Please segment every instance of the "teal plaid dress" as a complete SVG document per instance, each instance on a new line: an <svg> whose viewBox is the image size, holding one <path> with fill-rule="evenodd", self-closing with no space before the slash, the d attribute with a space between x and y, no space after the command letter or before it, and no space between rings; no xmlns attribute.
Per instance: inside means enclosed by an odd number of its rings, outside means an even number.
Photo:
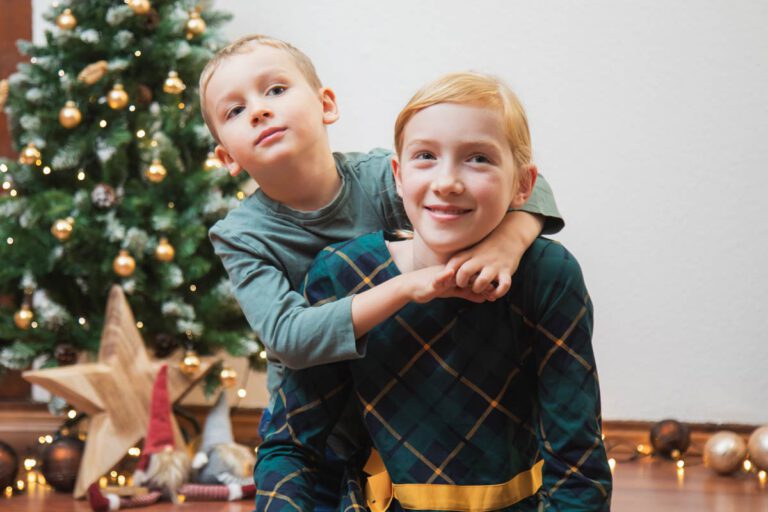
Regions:
<svg viewBox="0 0 768 512"><path fill-rule="evenodd" d="M602 439L598 380L591 343L592 305L576 260L560 243L539 238L524 255L509 293L497 302L477 304L458 299L439 299L426 304L410 304L368 334L366 358L285 373L265 439L259 449L256 468L257 510L313 510L313 487L328 435L349 400L355 401L374 446L379 452L394 484L395 494L390 510L425 510L410 504L413 494L430 497L438 487L449 494L470 485L479 490L469 501L539 468L542 484L534 483L520 496L482 503L455 501L434 510L575 511L610 510L611 476ZM378 232L326 248L314 263L305 282L304 293L310 304L318 304L362 291L400 274L387 248L384 233ZM361 468L368 453L350 459L340 510L366 510Z"/></svg>

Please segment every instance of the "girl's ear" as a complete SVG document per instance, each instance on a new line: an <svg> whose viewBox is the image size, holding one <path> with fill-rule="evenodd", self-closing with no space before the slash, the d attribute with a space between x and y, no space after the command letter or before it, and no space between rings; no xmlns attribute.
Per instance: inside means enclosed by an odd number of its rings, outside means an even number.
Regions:
<svg viewBox="0 0 768 512"><path fill-rule="evenodd" d="M402 198L402 185L400 171L400 166L399 161L397 155L393 155L392 160L392 168L396 186L396 191L398 195Z"/></svg>
<svg viewBox="0 0 768 512"><path fill-rule="evenodd" d="M323 123L327 125L334 123L339 119L339 112L335 94L330 88L320 88L320 95L323 105Z"/></svg>
<svg viewBox="0 0 768 512"><path fill-rule="evenodd" d="M236 162L234 160L228 151L221 145L217 145L214 152L217 157L225 166L228 170L230 175L234 177L242 171L242 167Z"/></svg>
<svg viewBox="0 0 768 512"><path fill-rule="evenodd" d="M517 189L514 194L509 207L516 208L521 208L528 200L534 188L538 173L538 170L535 164L526 164L519 169L519 177L517 181Z"/></svg>

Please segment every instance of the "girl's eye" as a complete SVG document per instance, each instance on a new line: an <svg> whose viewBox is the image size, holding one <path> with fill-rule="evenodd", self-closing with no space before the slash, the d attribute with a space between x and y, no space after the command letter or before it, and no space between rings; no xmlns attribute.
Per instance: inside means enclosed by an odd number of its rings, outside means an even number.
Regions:
<svg viewBox="0 0 768 512"><path fill-rule="evenodd" d="M272 87L267 91L267 95L279 95L283 94L286 90L287 88L284 86L280 85L276 85Z"/></svg>
<svg viewBox="0 0 768 512"><path fill-rule="evenodd" d="M226 119L229 119L238 115L243 111L244 107L242 106L236 106L229 110L226 115Z"/></svg>
<svg viewBox="0 0 768 512"><path fill-rule="evenodd" d="M418 160L434 160L435 158L433 154L429 152L425 151L423 151L414 154L413 159Z"/></svg>
<svg viewBox="0 0 768 512"><path fill-rule="evenodd" d="M469 158L469 161L473 163L477 163L486 164L491 163L490 159L484 155L480 154L476 154Z"/></svg>

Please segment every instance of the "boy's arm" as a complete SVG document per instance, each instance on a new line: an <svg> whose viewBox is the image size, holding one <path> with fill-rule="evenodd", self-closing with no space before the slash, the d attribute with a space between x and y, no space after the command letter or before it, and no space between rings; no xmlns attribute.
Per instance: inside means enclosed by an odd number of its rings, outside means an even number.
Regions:
<svg viewBox="0 0 768 512"><path fill-rule="evenodd" d="M534 303L526 313L534 324L533 353L538 378L537 387L539 414L537 432L544 464L543 484L556 510L581 511L606 511L610 509L612 478L602 438L599 386L591 342L593 316L592 305L577 262L563 247L553 243L545 251L552 251L549 255L543 254L535 280Z"/></svg>
<svg viewBox="0 0 768 512"><path fill-rule="evenodd" d="M254 477L257 490L256 511L314 511L316 498L314 492L321 460L325 458L327 437L340 417L346 402L350 398L351 382L346 363L338 363L299 370L286 370L273 407L265 438L258 448Z"/></svg>
<svg viewBox="0 0 768 512"><path fill-rule="evenodd" d="M482 241L473 247L456 255L449 261L447 268L455 271L457 285L462 288L472 285L472 290L476 293L485 293L488 299L495 300L507 293L511 285L511 277L516 271L523 254L541 233L555 233L562 229L564 223L557 208L551 188L544 178L539 173L530 197L521 209L509 212L495 230ZM490 285L496 283L495 288Z"/></svg>

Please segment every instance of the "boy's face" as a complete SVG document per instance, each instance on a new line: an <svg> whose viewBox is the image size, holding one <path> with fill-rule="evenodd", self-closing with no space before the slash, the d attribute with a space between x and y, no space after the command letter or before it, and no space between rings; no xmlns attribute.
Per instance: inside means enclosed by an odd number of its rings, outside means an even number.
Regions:
<svg viewBox="0 0 768 512"><path fill-rule="evenodd" d="M325 125L334 122L338 117L334 94L329 88L314 90L286 50L256 44L248 53L233 55L221 62L208 83L205 95L206 106L220 142L215 152L233 175L244 169L256 180L268 179L266 172L287 165L318 144L327 144Z"/></svg>
<svg viewBox="0 0 768 512"><path fill-rule="evenodd" d="M428 107L414 114L404 129L402 152L393 163L397 188L415 232L415 240L419 240L438 256L449 256L480 241L497 227L510 206L519 207L527 200L527 192L518 190L515 177L517 171L512 152L504 132L501 115L490 108L480 106L444 103Z"/></svg>

